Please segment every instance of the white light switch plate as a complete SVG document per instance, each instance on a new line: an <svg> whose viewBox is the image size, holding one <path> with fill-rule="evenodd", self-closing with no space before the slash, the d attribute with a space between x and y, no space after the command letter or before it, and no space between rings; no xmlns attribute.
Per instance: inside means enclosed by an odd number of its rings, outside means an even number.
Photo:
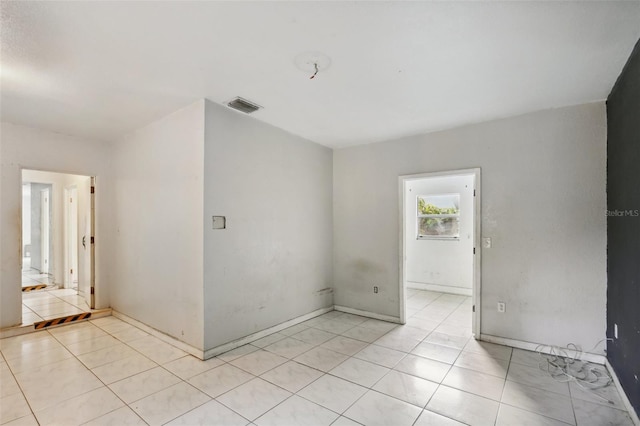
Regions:
<svg viewBox="0 0 640 426"><path fill-rule="evenodd" d="M213 229L225 229L226 227L226 217L224 216L213 216L212 219Z"/></svg>

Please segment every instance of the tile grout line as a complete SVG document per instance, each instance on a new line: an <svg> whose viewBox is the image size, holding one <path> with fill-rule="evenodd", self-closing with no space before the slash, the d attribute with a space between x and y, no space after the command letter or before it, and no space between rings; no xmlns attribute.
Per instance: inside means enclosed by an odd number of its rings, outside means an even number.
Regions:
<svg viewBox="0 0 640 426"><path fill-rule="evenodd" d="M513 358L513 348L509 356L509 361L507 366L507 370L505 374L504 382L502 386L502 390L498 407L498 410L496 414L496 418L494 424L497 424L498 416L500 415L500 411L504 394L506 388L507 380L509 372Z"/></svg>
<svg viewBox="0 0 640 426"><path fill-rule="evenodd" d="M66 345L58 340L55 335L51 334L49 330L47 330L52 336L55 339L64 346L65 349L71 353L73 357L99 381L103 386L105 388L110 392L124 404L124 406L128 406L124 400L118 395L105 383L94 373L92 369L90 369L79 359L77 355L71 352ZM108 414L121 408L120 406L119 408L112 410L107 413L102 414L94 418L88 420L83 423L87 423L98 418ZM102 331L108 333L102 329L89 321L87 322L98 328ZM133 412L144 421L135 411ZM94 389L88 392L96 390ZM144 422L149 424L146 421ZM69 398L68 400L73 398ZM89 340L91 339L86 339Z"/></svg>
<svg viewBox="0 0 640 426"><path fill-rule="evenodd" d="M446 378L451 371L457 360L462 354L466 345L458 351L459 352L447 370L441 381L437 383L437 386L430 398L428 400L423 408L423 410L413 423L414 426L424 411L428 411L434 413L438 415L452 420L458 422L462 423L460 420L454 419L446 415L432 411L427 408L434 396L441 387L446 385L441 384ZM458 308L465 302L464 298L456 307L455 309L439 322L437 327L430 331L425 338L421 340L418 346L426 341L429 336L452 315L453 315ZM437 300L441 298L443 294L426 305L425 308L429 306ZM428 342L439 346L450 347L450 346L438 344L439 343ZM458 389L460 392L465 392L459 389ZM475 394L467 392L472 395L476 395ZM467 345L469 341L467 338ZM422 309L418 311L419 313ZM412 317L416 316L414 314ZM420 355L414 354L416 356ZM419 377L415 376L411 375L414 377ZM414 353L410 352L412 354Z"/></svg>
<svg viewBox="0 0 640 426"><path fill-rule="evenodd" d="M2 353L2 357L17 386L20 391L20 393L26 402L32 417L35 419L39 426L40 423L35 415L35 413L20 383L15 376L7 360ZM11 421L22 419L28 416L29 415L25 415L25 416L20 417Z"/></svg>
<svg viewBox="0 0 640 426"><path fill-rule="evenodd" d="M442 383L446 378L452 369L455 363L462 353L463 353L464 347L463 347L450 365L442 380L436 385L438 385L429 399L426 403L420 415L416 419L413 424L415 424L418 420L424 411L429 411L444 417L458 422L462 422L440 413L437 413L428 409L427 408L429 404L437 392L443 385ZM425 342L428 337L447 319L455 312L456 309L464 303L464 299L452 312L439 322L438 327L435 327L419 344ZM440 298L441 296L436 299L428 304L427 307ZM447 346L445 345L438 345L441 346Z"/></svg>
<svg viewBox="0 0 640 426"><path fill-rule="evenodd" d="M57 341L87 370L108 390L136 415L146 423L148 424L145 420L140 417L138 413L134 410L116 393L109 387L109 384L105 383L101 378L96 375L94 371L84 364L77 356L85 354L76 355L68 349L67 345L62 342L53 335L49 330L45 330ZM149 360L158 366L161 366L159 364L145 356L134 348L130 346L99 326L94 324L90 319L87 323L97 328L103 332L119 341L121 343L133 350L145 358ZM108 414L123 407L118 407L118 408L88 420L86 423ZM120 380L124 380L144 372L149 371L155 367L139 372L123 378ZM77 341L73 343L78 343L83 341L95 339L95 336L84 340ZM91 353L106 349L104 348L86 353ZM96 388L88 392L90 392L100 388ZM110 363L102 364L104 365L112 364ZM75 397L64 400L66 401ZM73 333L73 331L69 331L69 333ZM112 362L117 362L117 360Z"/></svg>
<svg viewBox="0 0 640 426"><path fill-rule="evenodd" d="M256 347L256 351L264 351L271 354L282 357L286 359L283 363L277 365L265 371L258 375L248 372L252 377L249 381L258 378L266 382L290 393L286 398L263 413L254 420L255 421L289 400L295 395L303 399L326 409L338 415L335 421L338 421L343 415L342 413L338 413L321 404L319 404L304 397L298 394L303 390L317 381L326 376L336 377L341 380L345 380L346 382L353 383L358 386L362 386L361 384L353 382L351 380L336 376L330 372L350 359L360 360L361 359L355 356L362 351L372 346L375 346L392 350L396 350L377 344L376 342L386 336L394 330L398 328L397 327L387 330L377 338L371 342L357 339L354 339L364 344L362 348L350 355L346 354L323 347L323 345L337 337L352 339L352 338L341 333L337 335L335 332L326 330L320 328L316 328L318 325L328 321L339 321L339 316L332 316L310 326L306 329L313 329L334 335L329 339L319 343L313 343L309 349L293 357L283 356L275 352L273 352L265 348L273 344L277 343L277 341L263 347ZM420 417L424 411L431 411L426 408L431 401L436 392L443 386L443 382L450 373L453 367L463 353L480 354L472 351L465 351L472 338L467 338L465 345L459 349L454 347L458 352L452 363L444 363L449 365L442 379L437 384L437 386L429 399L423 407L414 404L383 392L373 389L379 382L389 375L391 371L399 372L399 370L395 370L399 362L406 358L407 355L411 354L417 357L434 360L431 358L421 356L412 352L419 345L426 342L431 335L450 318L452 317L465 302L464 298L444 318L438 321L438 325L431 330L422 330L428 333L423 339L419 340L417 345L407 352L403 351L398 351L404 354L400 360L391 368L381 364L367 360L361 360L366 362L389 369L369 387L363 386L366 390L365 392L343 411L343 413L347 411L356 404L370 391L372 391L390 398L394 400L400 401L418 408L422 410L414 422L415 423ZM165 362L161 364L151 359L139 350L132 346L130 346L130 343L146 337L148 336L139 337L135 339L127 341L121 340L105 330L101 327L89 321L95 327L106 333L106 335L112 337L120 344L124 344L124 345L143 357L153 362L154 367L128 376L117 381L125 380L134 376L151 370L159 367L173 376L178 377L179 381L175 384L184 383L204 394L209 398L209 401L192 408L176 417L177 418L182 416L198 408L212 400L221 403L216 399L239 387L248 382L244 382L233 388L226 391L216 397L212 397L199 389L187 381L192 378L227 364L246 372L243 368L235 366L232 362L245 356L249 356L251 353L238 356L228 361L224 361L222 358L215 357L222 363L218 365L190 377L184 379L166 368L166 365L179 359L191 356L187 353L183 356L176 359ZM293 362L322 373L321 375L307 384L302 388L297 390L296 392L292 392L282 387L263 378L262 376L275 369L289 362ZM317 348L321 348L338 353L346 357L347 358L332 368L327 372L323 371L311 366L296 361L295 358L304 354ZM498 411L494 423L497 423L499 411L502 405L511 406L508 404L503 404L502 400L507 382L507 378L514 359L513 349L510 353L507 367L507 371L502 386L500 401L498 401ZM68 351L79 361L85 369L90 370L78 357L83 354L77 355L71 352L66 344L62 343L50 330L46 330L52 338ZM574 418L574 422L577 421L574 404L573 392L569 388L569 397L571 401ZM24 397L28 404L32 414L35 418L31 405L27 399L19 383L17 383ZM108 385L104 382L91 371L94 376L111 392L115 394ZM420 310L417 311L414 315L432 304L442 296L442 295L432 301L431 301ZM461 392L480 397L487 398L472 392L467 392L460 389L454 388ZM309 342L305 342L299 339L289 335L285 335L283 338L278 340L278 341L286 339L288 337L309 344ZM348 323L352 327L342 332L345 333L355 327L361 326L362 323L356 324ZM133 411L130 405L126 403L116 394L116 397L126 406ZM223 404L222 405L224 406L232 412L244 418L241 414ZM419 378L423 380L428 380L418 376L414 376L413 374L400 372L400 373ZM160 392L161 392L169 387L167 387L142 398L142 399ZM433 342L428 342L438 346L449 347L449 346ZM98 418L121 408L119 408L97 417ZM89 353L96 352L105 348L103 348L88 352ZM90 337L85 340L92 340L96 337ZM516 408L529 412L531 411L517 407ZM531 413L550 418L540 414L531 412ZM533 388L540 389L542 387L534 386ZM9 370L14 377L13 371L9 368ZM468 370L464 367L458 367L464 370ZM377 330L373 326L370 330ZM457 324L450 324L453 326L457 326ZM139 417L140 417L135 411L133 412ZM477 371L472 369L468 371ZM174 346L169 344L167 343L170 346ZM84 339L80 341L85 341Z"/></svg>
<svg viewBox="0 0 640 426"><path fill-rule="evenodd" d="M215 399L201 390L197 388L183 378L178 376L163 366L175 360L171 360L163 364L161 364L149 358L143 353L131 346L126 342L118 338L98 325L92 324L92 325L98 328L134 351L155 364L157 365L149 369L138 372L118 380L110 384L119 382L152 370L156 368L161 368L173 376L179 379L179 382L175 384L159 390L132 402L133 403L154 395L180 383L184 383L210 398L210 400L204 403L192 408L189 412ZM116 393L111 389L109 385L103 381L90 369L80 360L78 359L79 362L93 374L103 385L119 399L123 402L124 406L128 408L145 423L148 424L131 406L130 404L126 402ZM191 354L185 353L184 357L177 358L176 360L188 356L192 356ZM130 341L139 340L148 336L143 336L138 339L134 339ZM106 348L102 348L88 353L96 352ZM223 364L220 365L228 364L227 362L220 360ZM102 416L101 415L88 421L94 420ZM120 407L110 412L112 412L117 410L123 407ZM218 367L214 367L204 372L208 371ZM183 413L176 417L178 417L187 413ZM175 418L168 421L169 422L175 420ZM130 326L138 329L134 325ZM106 363L105 366L112 363ZM118 362L118 360L112 362ZM106 413L105 415L110 413Z"/></svg>

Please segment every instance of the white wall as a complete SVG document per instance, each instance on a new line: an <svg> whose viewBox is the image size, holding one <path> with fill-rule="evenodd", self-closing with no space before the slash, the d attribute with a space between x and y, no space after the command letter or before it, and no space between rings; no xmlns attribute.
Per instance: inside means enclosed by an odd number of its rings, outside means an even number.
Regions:
<svg viewBox="0 0 640 426"><path fill-rule="evenodd" d="M406 215L405 219L406 235L406 280L408 288L417 288L471 295L473 272L473 204L473 188L474 175L460 176L431 177L407 182L405 194ZM417 196L434 195L440 194L460 194L459 240L427 239L417 239L417 223L416 219L417 211Z"/></svg>
<svg viewBox="0 0 640 426"><path fill-rule="evenodd" d="M22 203L23 207L22 214L23 212L22 219L23 227L22 241L23 249L26 244L31 244L31 225L30 227L31 219L31 188L30 184L24 184L23 187L23 194Z"/></svg>
<svg viewBox="0 0 640 426"><path fill-rule="evenodd" d="M199 101L124 137L112 144L114 200L110 210L114 240L112 291L111 305L114 309L199 349L203 349L203 165L204 143L204 101Z"/></svg>
<svg viewBox="0 0 640 426"><path fill-rule="evenodd" d="M482 167L482 235L492 238L493 248L482 250L481 333L526 341L562 345L573 342L588 350L605 336L606 244L605 208L606 126L604 102L544 111L401 140L343 149L334 151L334 276L336 285L335 304L399 317L398 284L399 258L398 211L398 176L427 172ZM497 301L506 301L506 314L497 314ZM375 283L380 286L380 293L374 295L370 287Z"/></svg>
<svg viewBox="0 0 640 426"><path fill-rule="evenodd" d="M205 347L210 349L332 304L332 294L322 290L333 286L332 273L332 151L326 148L226 108L206 101L206 123L204 213ZM212 230L212 215L227 216L227 230Z"/></svg>
<svg viewBox="0 0 640 426"><path fill-rule="evenodd" d="M110 233L105 231L109 212L107 208L110 197L110 187L106 178L110 165L109 147L102 142L73 137L3 122L0 128L0 138L2 142L0 146L0 232L2 236L0 240L0 328L19 324L21 320L21 236L22 168L77 174L98 176L98 192L96 196L96 302L98 307L109 307L109 296L110 268L105 267L108 263L107 255L110 251Z"/></svg>
<svg viewBox="0 0 640 426"><path fill-rule="evenodd" d="M52 250L50 254L51 261L51 268L49 272L53 277L54 284L64 285L65 273L65 228L64 219L65 209L64 190L66 186L77 185L88 178L85 176L40 171L24 169L22 175L22 181L47 184L51 184L52 189L51 194L50 206L51 210L51 233L52 239L51 244Z"/></svg>

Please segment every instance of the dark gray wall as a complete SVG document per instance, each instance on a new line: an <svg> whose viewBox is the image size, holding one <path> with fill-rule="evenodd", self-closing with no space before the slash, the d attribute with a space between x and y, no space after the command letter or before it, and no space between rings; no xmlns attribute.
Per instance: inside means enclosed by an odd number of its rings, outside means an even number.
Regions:
<svg viewBox="0 0 640 426"><path fill-rule="evenodd" d="M608 210L608 277L607 300L607 337L614 337L614 325L617 324L618 338L608 343L607 356L636 412L640 413L640 309L638 305L640 301L640 40L636 45L627 63L607 100L608 140L607 198Z"/></svg>

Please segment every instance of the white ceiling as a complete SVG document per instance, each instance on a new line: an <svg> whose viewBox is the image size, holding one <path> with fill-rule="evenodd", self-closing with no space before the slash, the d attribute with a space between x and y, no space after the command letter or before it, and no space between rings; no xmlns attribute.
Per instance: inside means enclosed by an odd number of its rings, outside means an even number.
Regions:
<svg viewBox="0 0 640 426"><path fill-rule="evenodd" d="M253 117L331 147L373 142L533 111L605 99L640 35L640 1L566 2L192 2L1 2L1 120L48 129L63 133L106 140L116 138L203 97L222 104L238 95L264 106ZM331 57L331 67L312 80L295 65L297 54L316 50Z"/></svg>

